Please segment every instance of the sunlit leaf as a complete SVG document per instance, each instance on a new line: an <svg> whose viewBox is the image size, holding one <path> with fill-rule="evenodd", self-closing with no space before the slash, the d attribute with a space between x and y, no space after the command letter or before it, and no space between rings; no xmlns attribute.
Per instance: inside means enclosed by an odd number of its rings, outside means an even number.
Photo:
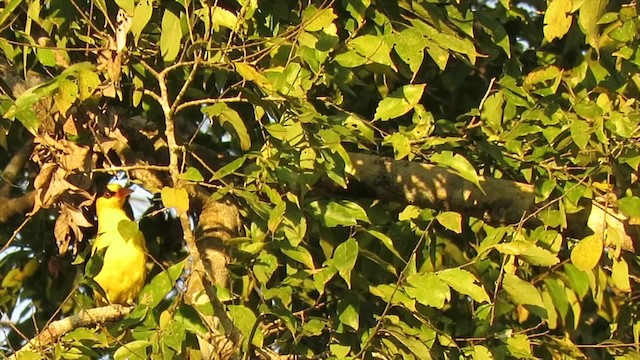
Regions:
<svg viewBox="0 0 640 360"><path fill-rule="evenodd" d="M483 287L475 284L478 280L471 273L463 269L451 268L436 273L437 277L459 293L470 296L474 300L480 302L489 302L490 298Z"/></svg>
<svg viewBox="0 0 640 360"><path fill-rule="evenodd" d="M356 263L358 255L358 244L356 240L351 238L336 247L332 259L328 262L336 268L339 274L345 281L350 289L351 287L351 273Z"/></svg>
<svg viewBox="0 0 640 360"><path fill-rule="evenodd" d="M152 4L154 0L140 0L136 6L133 13L131 26L130 30L134 37L134 43L137 44L142 32L148 23L151 18L153 9Z"/></svg>
<svg viewBox="0 0 640 360"><path fill-rule="evenodd" d="M568 32L572 22L572 17L570 13L572 9L572 0L551 0L544 15L544 26L543 28L545 39L550 42L557 38L558 39L562 38Z"/></svg>
<svg viewBox="0 0 640 360"><path fill-rule="evenodd" d="M427 274L415 274L408 277L407 280L408 285L404 287L407 294L423 305L430 306L438 309L442 309L446 302L450 301L451 297L449 285L447 285L434 274L429 273Z"/></svg>
<svg viewBox="0 0 640 360"><path fill-rule="evenodd" d="M581 240L571 251L571 261L577 268L583 271L590 271L598 264L603 250L603 242L601 234L593 234L595 235L590 235Z"/></svg>
<svg viewBox="0 0 640 360"><path fill-rule="evenodd" d="M380 101L376 109L375 119L387 120L399 117L405 114L418 104L421 98L425 88L425 84L421 84L419 85L406 85L390 94Z"/></svg>
<svg viewBox="0 0 640 360"><path fill-rule="evenodd" d="M113 356L114 360L124 360L134 358L147 358L147 348L152 345L150 341L144 340L135 340L128 343L124 344L114 352Z"/></svg>
<svg viewBox="0 0 640 360"><path fill-rule="evenodd" d="M345 201L314 201L307 206L314 216L322 220L325 225L329 227L342 226L350 226L357 225L358 221L369 222L368 216L363 208L355 202Z"/></svg>
<svg viewBox="0 0 640 360"><path fill-rule="evenodd" d="M611 276L613 281L613 285L619 290L623 292L630 292L631 290L629 267L627 263L624 258L618 260L614 259L611 271Z"/></svg>
<svg viewBox="0 0 640 360"><path fill-rule="evenodd" d="M164 187L161 191L161 197L164 207L169 208L174 208L179 211L185 212L189 210L189 196L187 192L184 188L176 188Z"/></svg>
<svg viewBox="0 0 640 360"><path fill-rule="evenodd" d="M546 310L540 292L529 282L525 281L514 275L508 273L504 275L502 286L512 298L516 304L524 305L528 305L528 310L543 318L547 318Z"/></svg>
<svg viewBox="0 0 640 360"><path fill-rule="evenodd" d="M141 303L146 305L154 309L166 296L173 288L177 279L181 275L185 262L181 261L156 275L142 290L139 296Z"/></svg>
<svg viewBox="0 0 640 360"><path fill-rule="evenodd" d="M257 320L256 316L252 310L242 305L229 305L228 308L229 315L233 321L234 326L243 334L243 342L246 344L249 340L253 327ZM252 339L252 344L261 347L262 345L262 331L256 331Z"/></svg>
<svg viewBox="0 0 640 360"><path fill-rule="evenodd" d="M162 56L165 62L171 62L175 60L180 50L180 44L182 36L182 31L180 23L180 13L172 8L166 8L163 14L160 37L160 48Z"/></svg>
<svg viewBox="0 0 640 360"><path fill-rule="evenodd" d="M338 314L338 318L340 322L350 327L355 330L359 330L360 301L354 296L349 296L340 301L337 308Z"/></svg>
<svg viewBox="0 0 640 360"><path fill-rule="evenodd" d="M443 226L447 229L452 231L458 234L462 233L462 216L458 213L450 211L440 213L436 216L436 220Z"/></svg>
<svg viewBox="0 0 640 360"><path fill-rule="evenodd" d="M474 184L481 190L483 189L480 185L479 178L474 168L469 161L459 154L455 154L450 151L444 151L437 154L432 155L430 158L431 161L439 165L443 165L452 169L455 170L458 175Z"/></svg>

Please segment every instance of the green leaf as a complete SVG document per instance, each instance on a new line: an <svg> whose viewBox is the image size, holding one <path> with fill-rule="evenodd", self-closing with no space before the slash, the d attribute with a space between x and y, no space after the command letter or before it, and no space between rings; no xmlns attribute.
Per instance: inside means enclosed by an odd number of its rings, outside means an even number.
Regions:
<svg viewBox="0 0 640 360"><path fill-rule="evenodd" d="M254 262L253 267L253 272L256 278L260 283L265 284L268 282L278 266L278 259L273 255L269 253L265 252L261 252L258 256Z"/></svg>
<svg viewBox="0 0 640 360"><path fill-rule="evenodd" d="M268 224L267 222L267 227L270 232L274 233L281 222L284 214L286 210L286 201L280 201L271 211L269 215Z"/></svg>
<svg viewBox="0 0 640 360"><path fill-rule="evenodd" d="M310 203L307 207L313 216L321 220L325 226L329 227L344 226L356 226L358 220L369 223L370 222L364 209L356 203L344 200L340 201L331 201L317 200Z"/></svg>
<svg viewBox="0 0 640 360"><path fill-rule="evenodd" d="M547 250L539 247L530 242L522 241L513 241L494 246L498 251L504 254L521 256L520 257L524 260L529 263L536 266L552 266L559 263L559 259L553 254Z"/></svg>
<svg viewBox="0 0 640 360"><path fill-rule="evenodd" d="M392 329L386 329L387 332L392 336L401 344L405 347L420 359L426 359L424 360L432 359L431 353L429 349L423 341L399 331Z"/></svg>
<svg viewBox="0 0 640 360"><path fill-rule="evenodd" d="M619 291L624 292L631 292L631 288L629 272L629 267L625 259L621 257L619 260L615 259L613 260L613 264L611 270L611 277L613 284Z"/></svg>
<svg viewBox="0 0 640 360"><path fill-rule="evenodd" d="M373 236L377 239L395 256L400 260L404 260L403 258L396 249L391 238L388 236L376 230L369 230L368 228L367 233L368 233Z"/></svg>
<svg viewBox="0 0 640 360"><path fill-rule="evenodd" d="M470 296L474 300L478 302L490 302L490 299L484 288L475 284L476 278L469 272L465 270L456 268L450 268L436 273L437 277L459 293Z"/></svg>
<svg viewBox="0 0 640 360"><path fill-rule="evenodd" d="M546 308L545 307L540 292L530 283L521 279L514 275L506 272L503 279L502 285L505 290L511 297L515 303L525 306L528 310L544 319L547 318Z"/></svg>
<svg viewBox="0 0 640 360"><path fill-rule="evenodd" d="M337 308L338 318L341 323L348 326L357 331L359 328L359 324L360 302L356 296L349 295L343 299L339 301Z"/></svg>
<svg viewBox="0 0 640 360"><path fill-rule="evenodd" d="M84 69L79 71L77 78L78 80L78 90L79 100L83 101L92 96L94 92L98 87L101 83L100 79L97 73L92 69Z"/></svg>
<svg viewBox="0 0 640 360"><path fill-rule="evenodd" d="M589 275L586 273L580 270L571 263L564 263L564 269L571 287L581 299L585 296L589 290Z"/></svg>
<svg viewBox="0 0 640 360"><path fill-rule="evenodd" d="M224 27L233 30L238 24L238 19L236 15L232 12L223 8L220 6L214 6L212 9L212 15L211 20L215 31L219 31L219 27Z"/></svg>
<svg viewBox="0 0 640 360"><path fill-rule="evenodd" d="M492 354L487 347L480 345L474 345L473 348L472 359L477 360L494 360L494 358Z"/></svg>
<svg viewBox="0 0 640 360"><path fill-rule="evenodd" d="M591 132L589 126L585 121L579 120L574 120L570 126L570 130L571 136L574 142L581 150L585 149L589 141Z"/></svg>
<svg viewBox="0 0 640 360"><path fill-rule="evenodd" d="M113 360L125 360L135 358L141 358L139 359L147 358L147 348L152 345L150 341L144 340L135 340L121 346L121 347L117 349L113 355Z"/></svg>
<svg viewBox="0 0 640 360"><path fill-rule="evenodd" d="M54 67L57 65L57 61L55 53L52 49L46 48L38 48L36 51L36 56L38 60L41 64L45 66Z"/></svg>
<svg viewBox="0 0 640 360"><path fill-rule="evenodd" d="M180 212L185 212L189 210L189 196L187 192L184 188L176 188L164 187L161 191L161 196L162 202L164 207L169 208L174 208Z"/></svg>
<svg viewBox="0 0 640 360"><path fill-rule="evenodd" d="M60 113L64 116L71 107L78 97L79 92L78 87L75 82L70 80L64 79L59 79L59 86L54 96L55 103L57 108Z"/></svg>
<svg viewBox="0 0 640 360"><path fill-rule="evenodd" d="M583 271L590 271L598 264L603 251L603 242L601 234L594 234L586 237L579 242L571 251L571 261L577 268Z"/></svg>
<svg viewBox="0 0 640 360"><path fill-rule="evenodd" d="M548 6L544 16L544 25L543 30L545 39L550 42L557 38L560 39L568 32L571 25L573 17L570 13L572 9L572 0L552 0Z"/></svg>
<svg viewBox="0 0 640 360"><path fill-rule="evenodd" d="M244 122L236 110L232 109L226 103L218 103L216 104L202 108L202 112L211 117L218 117L222 126L229 131L239 139L240 146L243 151L249 150L251 146L251 139ZM231 127L224 126L228 124Z"/></svg>
<svg viewBox="0 0 640 360"><path fill-rule="evenodd" d="M299 165L301 169L314 170L316 169L316 166L317 154L314 149L309 147L302 150L300 154L300 160Z"/></svg>
<svg viewBox="0 0 640 360"><path fill-rule="evenodd" d="M242 305L230 305L227 307L229 315L232 320L234 325L243 335L243 343L246 345L252 330L257 320L256 316L252 310ZM259 347L262 347L262 331L256 331L252 340L252 344Z"/></svg>
<svg viewBox="0 0 640 360"><path fill-rule="evenodd" d="M136 6L133 13L132 21L130 30L134 37L134 44L138 45L138 41L144 29L148 23L152 16L153 6L152 7L153 0L140 0Z"/></svg>
<svg viewBox="0 0 640 360"><path fill-rule="evenodd" d="M120 8L126 12L127 14L132 15L134 11L135 7L135 5L134 0L115 0L115 2L118 6Z"/></svg>
<svg viewBox="0 0 640 360"><path fill-rule="evenodd" d="M617 203L619 210L625 215L629 217L640 217L640 197L634 196L627 196L618 200Z"/></svg>
<svg viewBox="0 0 640 360"><path fill-rule="evenodd" d="M303 10L302 15L302 20L305 25L304 28L307 31L311 32L320 31L324 29L328 26L332 24L337 17L332 8L331 7L318 10L315 5L310 5Z"/></svg>
<svg viewBox="0 0 640 360"><path fill-rule="evenodd" d="M449 286L432 273L424 273L420 274L413 274L406 279L408 285L404 285L405 292L421 304L439 309L443 308L446 302L450 301L451 297Z"/></svg>
<svg viewBox="0 0 640 360"><path fill-rule="evenodd" d="M374 118L375 119L387 120L399 117L405 114L418 104L422 97L426 84L420 84L418 85L406 85L390 94L382 100L378 104Z"/></svg>
<svg viewBox="0 0 640 360"><path fill-rule="evenodd" d="M510 46L510 38L501 22L492 16L487 14L483 12L477 12L473 15L480 23L483 28L491 37L495 43L497 45L504 50L505 54L509 57L511 57Z"/></svg>
<svg viewBox="0 0 640 360"><path fill-rule="evenodd" d="M480 110L481 112L481 118L488 126L490 128L495 131L500 131L502 128L504 105L505 101L502 92L497 92L488 96L482 107Z"/></svg>
<svg viewBox="0 0 640 360"><path fill-rule="evenodd" d="M182 35L182 31L180 23L180 12L170 8L166 8L163 15L161 28L162 30L160 34L160 48L162 57L165 62L173 62L176 58L180 50L180 47Z"/></svg>
<svg viewBox="0 0 640 360"><path fill-rule="evenodd" d="M462 234L462 216L456 212L449 211L440 213L436 216L436 220L443 226L447 229L452 231L458 234Z"/></svg>
<svg viewBox="0 0 640 360"><path fill-rule="evenodd" d="M378 297L382 299L386 302L404 307L410 310L415 311L415 301L411 298L404 292L402 288L398 288L396 289L395 285L381 284L376 286L369 286L369 292L373 295Z"/></svg>
<svg viewBox="0 0 640 360"><path fill-rule="evenodd" d="M557 184L554 178L549 178L539 182L535 182L535 200L537 204L548 199L551 194L555 188Z"/></svg>
<svg viewBox="0 0 640 360"><path fill-rule="evenodd" d="M553 266L559 263L558 257L553 254L549 251L540 247L533 245L521 254L522 259L530 264L537 266L543 266L548 267Z"/></svg>
<svg viewBox="0 0 640 360"><path fill-rule="evenodd" d="M583 2L579 10L579 15L578 22L583 32L586 36L586 40L593 48L598 49L599 33L599 28L598 21L607 7L609 0L591 0Z"/></svg>
<svg viewBox="0 0 640 360"><path fill-rule="evenodd" d="M350 68L372 63L376 63L388 66L395 70L395 66L390 56L391 49L382 36L371 35L367 34L355 38L346 44L349 50L349 51L339 54L335 57L335 61L342 66Z"/></svg>
<svg viewBox="0 0 640 360"><path fill-rule="evenodd" d="M394 149L394 159L398 160L402 159L410 155L412 150L410 141L404 134L397 132L392 134L385 137L382 143L384 145L391 145Z"/></svg>
<svg viewBox="0 0 640 360"><path fill-rule="evenodd" d="M232 174L242 166L246 160L246 155L236 159L230 162L216 171L213 177L214 180L222 179L228 175Z"/></svg>
<svg viewBox="0 0 640 360"><path fill-rule="evenodd" d="M166 296L174 287L175 283L182 273L185 261L181 261L161 272L152 279L150 283L143 288L139 296L141 304L147 305L151 308L155 308Z"/></svg>
<svg viewBox="0 0 640 360"><path fill-rule="evenodd" d="M356 263L358 255L358 242L353 238L349 238L348 240L337 246L332 257L328 262L337 269L339 274L346 282L349 288L351 288L351 273Z"/></svg>
<svg viewBox="0 0 640 360"><path fill-rule="evenodd" d="M204 177L202 175L199 170L193 167L188 167L186 171L178 176L180 179L188 181L196 182L200 182L204 181Z"/></svg>
<svg viewBox="0 0 640 360"><path fill-rule="evenodd" d="M327 283L330 281L337 272L336 268L332 266L328 266L321 269L313 274L313 280L315 289L321 294L323 294Z"/></svg>
<svg viewBox="0 0 640 360"><path fill-rule="evenodd" d="M10 1L5 1L4 4L5 5L0 14L0 26L3 26L6 21L11 17L15 17L16 15L14 12L20 5L23 1L24 0L8 0Z"/></svg>
<svg viewBox="0 0 640 360"><path fill-rule="evenodd" d="M560 280L556 279L545 279L544 282L552 301L555 308L560 315L563 321L566 321L570 308L569 302L564 284Z"/></svg>
<svg viewBox="0 0 640 360"><path fill-rule="evenodd" d="M458 175L474 184L484 193L484 191L480 185L478 175L473 167L462 155L454 153L450 151L443 151L443 152L435 154L430 157L431 161L437 164L446 166L454 170Z"/></svg>
<svg viewBox="0 0 640 360"><path fill-rule="evenodd" d="M424 60L424 54L425 40L423 35L418 31L412 28L408 28L396 34L394 38L395 43L394 48L398 55L409 67L414 74L418 72Z"/></svg>
<svg viewBox="0 0 640 360"><path fill-rule="evenodd" d="M292 259L304 265L309 269L315 269L315 264L314 266L313 258L307 249L301 246L293 247L287 242L281 242L280 250L283 254Z"/></svg>
<svg viewBox="0 0 640 360"><path fill-rule="evenodd" d="M8 119L12 119L17 118L28 131L35 135L36 135L40 124L40 120L36 115L33 109L34 105L35 104L44 98L51 95L58 88L60 83L55 79L43 84L30 88L18 96L12 106L5 112L4 117Z"/></svg>
<svg viewBox="0 0 640 360"><path fill-rule="evenodd" d="M117 225L117 229L119 233L124 239L128 240L133 238L139 235L139 227L137 222L130 220L120 220Z"/></svg>

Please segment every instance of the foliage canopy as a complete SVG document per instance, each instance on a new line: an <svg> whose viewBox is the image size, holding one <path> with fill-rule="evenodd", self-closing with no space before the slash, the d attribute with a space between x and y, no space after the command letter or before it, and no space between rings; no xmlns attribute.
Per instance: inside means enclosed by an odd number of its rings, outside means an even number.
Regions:
<svg viewBox="0 0 640 360"><path fill-rule="evenodd" d="M467 1L441 0L239 1L170 0L8 0L0 12L0 48L3 77L0 99L0 163L6 166L0 196L8 205L1 211L0 308L8 323L2 349L10 355L50 322L94 307L89 291L97 263L85 260L93 222L89 210L98 183L120 170L159 199L139 223L149 242L151 275L137 306L96 326L89 321L49 343L20 353L20 358L94 358L108 353L115 358L260 357L423 359L436 358L636 358L640 332L636 277L640 264L631 244L640 216L640 144L638 16L636 1L593 0ZM364 169L379 165L388 156L403 168L412 163L430 163L465 181L465 189L447 189L448 178L364 178ZM532 196L532 208L494 220L507 203L490 203L500 195L485 184L491 178ZM410 183L437 187L447 195L427 204L410 200L417 195L388 199L377 194ZM456 191L465 196L470 189L484 193L487 203L468 203L476 212L449 206L446 197ZM205 275L198 270L220 260L223 266ZM379 161L365 162L358 154L379 154ZM376 185L372 192L360 183Z"/></svg>

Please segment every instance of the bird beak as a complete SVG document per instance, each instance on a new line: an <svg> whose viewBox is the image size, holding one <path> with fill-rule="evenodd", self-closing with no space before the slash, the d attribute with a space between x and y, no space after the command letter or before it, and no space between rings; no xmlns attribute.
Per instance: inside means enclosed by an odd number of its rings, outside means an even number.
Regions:
<svg viewBox="0 0 640 360"><path fill-rule="evenodd" d="M120 188L117 193L117 197L121 198L125 198L135 191L129 188Z"/></svg>

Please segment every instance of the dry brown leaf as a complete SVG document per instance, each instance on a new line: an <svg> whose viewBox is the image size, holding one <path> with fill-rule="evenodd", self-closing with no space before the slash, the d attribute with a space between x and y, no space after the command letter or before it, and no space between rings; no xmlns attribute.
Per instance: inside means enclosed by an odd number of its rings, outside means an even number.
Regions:
<svg viewBox="0 0 640 360"><path fill-rule="evenodd" d="M82 211L78 208L66 203L62 203L60 214L54 226L54 234L60 255L64 254L68 249L71 242L78 243L83 241L84 236L81 228L89 228L93 226L85 217ZM77 252L77 247L73 246L74 254Z"/></svg>

